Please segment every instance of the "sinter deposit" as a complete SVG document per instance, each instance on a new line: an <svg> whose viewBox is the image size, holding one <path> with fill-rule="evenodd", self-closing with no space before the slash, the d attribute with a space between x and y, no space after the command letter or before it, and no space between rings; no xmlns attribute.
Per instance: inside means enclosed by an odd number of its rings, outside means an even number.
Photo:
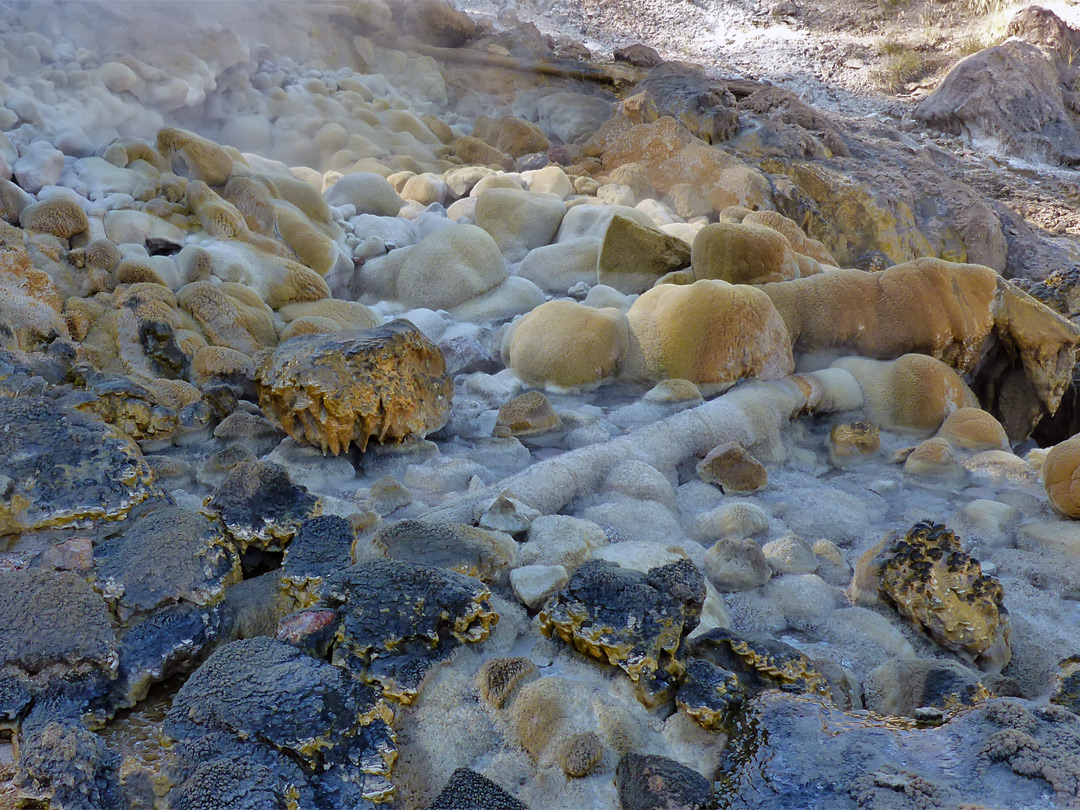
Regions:
<svg viewBox="0 0 1080 810"><path fill-rule="evenodd" d="M695 24L741 3L585 2L366 0L332 2L0 2L0 807L63 810L511 810L711 808L1080 808L1080 437L1078 246L1047 234L987 191L986 172L965 174L977 149L1063 176L1080 158L1073 56L1080 34L1044 8L1019 13L1005 42L970 55L900 120L815 107L784 85L721 73L626 37L628 8L664 27L679 12ZM768 18L793 21L801 9L779 2Z"/></svg>

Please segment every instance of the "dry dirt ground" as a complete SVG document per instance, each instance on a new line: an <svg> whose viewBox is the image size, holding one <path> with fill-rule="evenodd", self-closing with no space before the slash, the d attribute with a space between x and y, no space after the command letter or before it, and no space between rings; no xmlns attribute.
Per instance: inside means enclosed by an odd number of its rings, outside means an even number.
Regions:
<svg viewBox="0 0 1080 810"><path fill-rule="evenodd" d="M1080 172L1002 161L976 151L959 139L924 129L911 118L912 110L943 78L960 58L1003 41L1008 23L1017 10L1032 3L1013 0L701 0L457 0L460 8L503 25L531 21L547 33L569 35L586 43L598 58L609 57L613 49L640 41L655 48L666 59L684 59L704 65L718 76L767 80L796 91L803 100L838 117L875 118L909 132L917 140L928 139L962 160L962 180L1013 209L1029 222L1080 247ZM1037 3L1054 11L1072 26L1080 28L1080 4L1074 0L1051 0Z"/></svg>

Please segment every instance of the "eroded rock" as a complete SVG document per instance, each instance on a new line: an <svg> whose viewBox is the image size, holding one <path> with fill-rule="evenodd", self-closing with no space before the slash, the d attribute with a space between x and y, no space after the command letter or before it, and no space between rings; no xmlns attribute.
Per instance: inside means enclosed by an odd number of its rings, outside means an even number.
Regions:
<svg viewBox="0 0 1080 810"><path fill-rule="evenodd" d="M295 440L321 448L326 453L341 454L355 443L363 452L372 436L378 441L399 441L411 436L423 436L441 427L449 416L453 387L441 352L410 322L399 320L374 329L299 336L260 358L255 377L261 405L270 418Z"/></svg>

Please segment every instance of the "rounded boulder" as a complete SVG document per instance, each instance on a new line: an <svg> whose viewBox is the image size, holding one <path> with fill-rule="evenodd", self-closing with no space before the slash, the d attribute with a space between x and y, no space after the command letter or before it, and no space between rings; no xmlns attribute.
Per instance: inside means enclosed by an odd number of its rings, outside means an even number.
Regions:
<svg viewBox="0 0 1080 810"><path fill-rule="evenodd" d="M627 318L614 308L595 309L572 301L563 299L542 304L513 325L506 333L502 348L503 361L529 385L572 388L596 384L616 374L628 348Z"/></svg>
<svg viewBox="0 0 1080 810"><path fill-rule="evenodd" d="M627 313L631 338L625 374L634 379L655 380L675 378L686 379L700 385L733 382L743 377L777 378L792 373L794 365L788 334L781 318L765 294L749 286L733 285L717 280L701 280L686 286L662 284L641 295Z"/></svg>
<svg viewBox="0 0 1080 810"><path fill-rule="evenodd" d="M399 270L395 282L395 295L397 300L409 306L437 309L449 309L486 293L507 279L506 267L497 243L486 231L474 225L457 225L436 230L410 249Z"/></svg>

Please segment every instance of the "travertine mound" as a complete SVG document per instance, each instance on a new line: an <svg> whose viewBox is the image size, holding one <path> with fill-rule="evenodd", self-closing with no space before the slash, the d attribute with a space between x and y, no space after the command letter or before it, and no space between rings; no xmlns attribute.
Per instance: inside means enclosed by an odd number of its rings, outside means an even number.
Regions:
<svg viewBox="0 0 1080 810"><path fill-rule="evenodd" d="M595 309L569 300L561 299L542 304L510 327L503 338L502 353L504 362L526 382L532 385L566 388L594 385L615 375L627 351L628 342L626 316L614 308Z"/></svg>
<svg viewBox="0 0 1080 810"><path fill-rule="evenodd" d="M938 435L959 448L970 450L999 450L1008 449L1008 438L1003 427L992 415L978 408L961 408L947 417L939 429Z"/></svg>
<svg viewBox="0 0 1080 810"><path fill-rule="evenodd" d="M767 226L741 223L718 222L704 227L695 238L692 247L692 268L695 279L717 279L734 284L759 284L789 280L800 277L800 268L791 245L783 234Z"/></svg>
<svg viewBox="0 0 1080 810"><path fill-rule="evenodd" d="M623 376L652 381L671 378L686 379L698 384L733 382L743 377L774 378L791 373L794 369L791 348L782 320L765 295L752 287L713 280L702 280L686 286L661 285L643 294L626 314L632 336Z"/></svg>
<svg viewBox="0 0 1080 810"><path fill-rule="evenodd" d="M1070 382L1080 346L1080 329L986 267L922 258L878 272L842 270L760 287L773 302L786 325L796 352L820 352L846 349L865 357L888 359L912 352L931 355L965 374L982 367L988 379L982 384L988 409L999 418L1011 438L1025 438L1044 412L1055 413ZM995 361L992 370L986 372L988 357Z"/></svg>
<svg viewBox="0 0 1080 810"><path fill-rule="evenodd" d="M368 330L302 335L288 341L274 351L261 355L255 372L260 404L266 414L294 439L336 455L345 452L354 442L363 452L372 436L378 441L401 440L411 435L422 436L441 427L449 416L453 388L441 351L408 321L399 320Z"/></svg>
<svg viewBox="0 0 1080 810"><path fill-rule="evenodd" d="M880 427L927 436L936 431L947 416L961 409L975 407L978 403L973 393L954 370L944 363L929 356L918 354L908 354L891 361L880 361L857 357L842 358L834 363L833 367L844 369L854 376L862 388L870 418Z"/></svg>
<svg viewBox="0 0 1080 810"><path fill-rule="evenodd" d="M1052 506L1065 516L1072 518L1080 518L1080 434L1058 444L1049 451L1043 463L1042 473L1047 495Z"/></svg>

